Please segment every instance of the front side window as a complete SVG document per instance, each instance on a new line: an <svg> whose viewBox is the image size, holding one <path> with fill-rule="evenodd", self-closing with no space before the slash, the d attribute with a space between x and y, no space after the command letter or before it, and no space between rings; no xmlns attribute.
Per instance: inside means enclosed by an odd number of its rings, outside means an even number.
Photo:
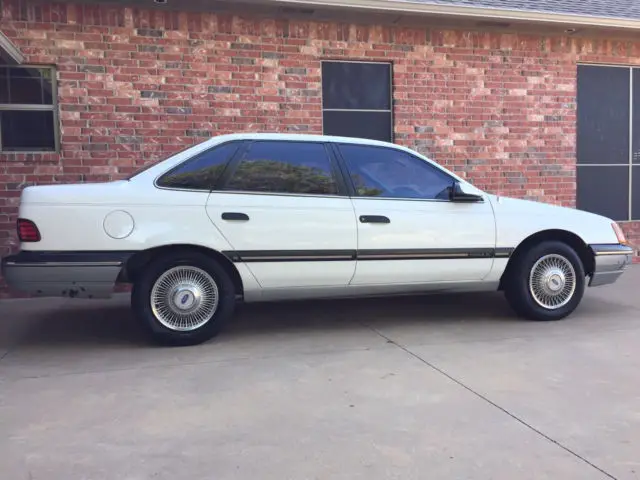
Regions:
<svg viewBox="0 0 640 480"><path fill-rule="evenodd" d="M251 144L243 155L235 171L225 186L225 190L255 192L296 194L337 195L337 184L334 176L330 159L323 144L312 142L298 142L258 141Z"/></svg>
<svg viewBox="0 0 640 480"><path fill-rule="evenodd" d="M390 148L362 146L358 145L340 145L339 148L347 166L357 196L416 199L427 199L448 200L450 192L454 179L440 170L430 165L426 162L403 151Z"/></svg>
<svg viewBox="0 0 640 480"><path fill-rule="evenodd" d="M156 182L159 187L169 188L195 190L211 190L215 188L216 184L228 162L239 147L239 142L228 142L201 153L179 165L164 175Z"/></svg>
<svg viewBox="0 0 640 480"><path fill-rule="evenodd" d="M57 144L56 140L58 123L55 105L55 71L51 68L44 68L9 66L0 66L0 151L9 152L39 152L56 151Z"/></svg>

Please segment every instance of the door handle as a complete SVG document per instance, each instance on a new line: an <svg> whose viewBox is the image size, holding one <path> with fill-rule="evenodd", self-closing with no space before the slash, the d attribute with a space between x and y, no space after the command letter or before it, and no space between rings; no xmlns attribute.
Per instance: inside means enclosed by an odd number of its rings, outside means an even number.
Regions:
<svg viewBox="0 0 640 480"><path fill-rule="evenodd" d="M224 212L221 216L222 220L239 221L247 221L250 219L249 216L243 213L239 212Z"/></svg>
<svg viewBox="0 0 640 480"><path fill-rule="evenodd" d="M389 218L385 216L373 215L363 215L359 217L359 219L361 223L381 223L386 224L390 223L390 219Z"/></svg>

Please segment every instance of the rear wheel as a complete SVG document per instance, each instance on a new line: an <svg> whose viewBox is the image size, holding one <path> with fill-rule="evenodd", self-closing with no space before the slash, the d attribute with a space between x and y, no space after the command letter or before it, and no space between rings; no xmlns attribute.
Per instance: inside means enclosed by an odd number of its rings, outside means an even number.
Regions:
<svg viewBox="0 0 640 480"><path fill-rule="evenodd" d="M506 280L504 289L507 300L512 307L519 315L534 320L546 321L562 319L571 314L581 302L586 284L584 267L577 253L567 244L557 241L545 241L533 247L513 261L517 262L512 266Z"/></svg>
<svg viewBox="0 0 640 480"><path fill-rule="evenodd" d="M223 268L214 260L200 253L184 252L161 258L151 263L134 284L132 295L132 307L136 315L156 342L167 345L192 345L202 343L214 337L233 313L235 302L235 293L233 283Z"/></svg>

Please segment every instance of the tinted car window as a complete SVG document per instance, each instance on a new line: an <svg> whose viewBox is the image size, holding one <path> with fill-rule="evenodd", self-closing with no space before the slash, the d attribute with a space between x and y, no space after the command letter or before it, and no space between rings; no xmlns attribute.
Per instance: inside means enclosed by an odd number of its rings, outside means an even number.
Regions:
<svg viewBox="0 0 640 480"><path fill-rule="evenodd" d="M331 163L323 144L310 142L275 142L264 141L252 143L244 154L235 171L225 187L226 190L299 194L320 194L324 195L337 193L337 185L332 172Z"/></svg>
<svg viewBox="0 0 640 480"><path fill-rule="evenodd" d="M181 164L160 178L157 182L158 186L170 188L204 190L212 190L220 177L227 163L231 158L239 146L239 142L229 142L208 150Z"/></svg>
<svg viewBox="0 0 640 480"><path fill-rule="evenodd" d="M438 199L445 200L449 199L449 192L453 182L453 178L424 161L405 152L390 148L374 147L355 145L339 145L340 151L346 163L353 183L358 196L416 199Z"/></svg>

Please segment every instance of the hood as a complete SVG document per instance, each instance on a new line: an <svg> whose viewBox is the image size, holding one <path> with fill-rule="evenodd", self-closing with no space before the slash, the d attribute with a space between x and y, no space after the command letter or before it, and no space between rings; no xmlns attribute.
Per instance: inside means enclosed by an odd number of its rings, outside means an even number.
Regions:
<svg viewBox="0 0 640 480"><path fill-rule="evenodd" d="M569 217L573 219L582 219L586 221L592 221L603 222L610 224L613 220L601 215L569 207L545 203L536 201L520 199L495 195L488 195L495 211L500 211L505 213L518 212L524 215L541 216L552 215L556 217Z"/></svg>
<svg viewBox="0 0 640 480"><path fill-rule="evenodd" d="M604 216L572 208L531 201L493 195L488 195L489 199L493 206L498 234L499 242L510 246L517 245L526 238L535 233L548 230L560 230L573 233L580 237L586 244L597 243L619 243L612 225L614 221Z"/></svg>

